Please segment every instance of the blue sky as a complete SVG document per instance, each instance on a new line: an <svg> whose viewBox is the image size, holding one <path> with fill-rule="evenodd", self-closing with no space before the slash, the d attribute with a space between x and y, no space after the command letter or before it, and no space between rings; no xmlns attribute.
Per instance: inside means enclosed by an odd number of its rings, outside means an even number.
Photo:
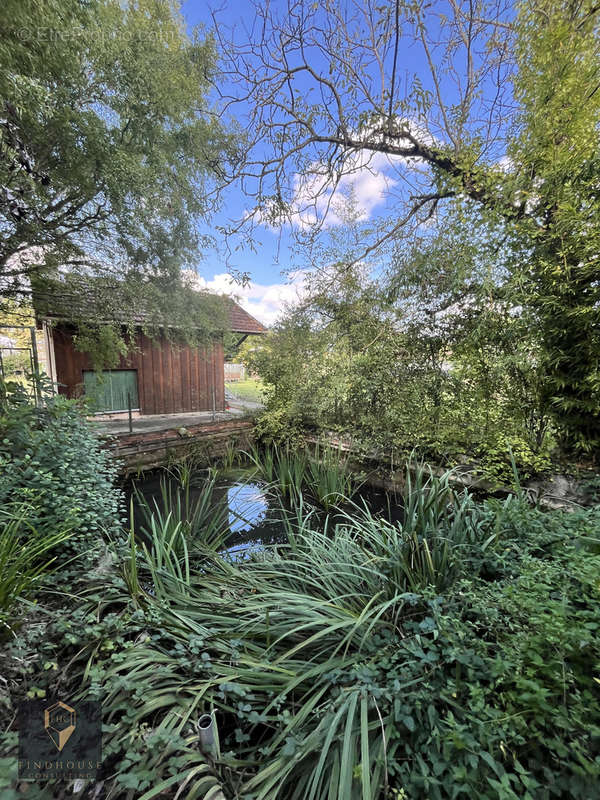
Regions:
<svg viewBox="0 0 600 800"><path fill-rule="evenodd" d="M204 285L216 291L233 291L249 311L266 324L273 324L283 303L291 301L302 288L302 272L296 272L295 284L291 285L284 271L303 267L297 256L294 262L292 254L292 238L288 229L275 230L267 227L259 227L255 232L254 247L244 246L229 257L229 265L250 275L252 283L246 289L232 284L227 274L228 265L224 253L209 251L196 267ZM343 183L346 190L352 188L364 221L375 221L398 209L399 195L408 191L402 182L407 173L418 181L418 168L408 168L406 162L391 164L384 157L375 159L370 169L363 169L360 163L355 174ZM403 84L410 86L414 75L418 74L425 90L434 90L424 50L403 39L399 54L397 74L403 76ZM235 27L237 38L243 37L245 28L254 16L254 7L248 0L227 1L218 7L217 16L229 28ZM213 234L216 226L240 217L251 204L251 200L244 196L239 186L231 186L224 197L223 210L213 221L210 229ZM182 4L182 11L190 30L200 23L212 28L210 6L198 0L186 0ZM430 7L428 22L436 33L438 15L451 10L444 0L440 0ZM442 89L445 103L451 104L458 96L452 80L445 80ZM245 109L242 104L235 109L243 126ZM334 213L329 220L328 225L340 224ZM272 6L283 8L282 0L272 0ZM442 59L443 51L433 52L433 59ZM458 55L458 70L462 66Z"/></svg>
<svg viewBox="0 0 600 800"><path fill-rule="evenodd" d="M228 258L231 266L251 276L251 285L244 288L232 282L228 275L228 266L225 252L206 251L204 259L197 265L197 272L207 287L220 292L232 292L238 296L245 307L265 324L273 324L284 302L292 302L297 295L299 282L281 273L291 266L291 237L285 229L275 231L265 227L257 231L253 248L245 246ZM213 220L208 230L214 237L216 225L224 225L240 217L250 203L237 186L232 186L226 192L223 203L223 209ZM212 27L210 6L201 0L185 0L182 5L182 12L190 29L200 24ZM221 7L219 16L226 17L228 25L243 25L253 11L250 3L244 0Z"/></svg>

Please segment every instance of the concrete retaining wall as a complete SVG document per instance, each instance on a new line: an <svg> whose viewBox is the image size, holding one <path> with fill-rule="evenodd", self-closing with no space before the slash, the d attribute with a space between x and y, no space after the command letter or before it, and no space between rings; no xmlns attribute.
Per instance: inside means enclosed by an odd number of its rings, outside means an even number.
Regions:
<svg viewBox="0 0 600 800"><path fill-rule="evenodd" d="M197 458L199 462L208 464L224 456L230 447L236 450L247 450L253 442L253 422L248 420L229 420L224 422L206 423L185 428L173 428L154 431L121 434L105 437L105 445L121 463L123 475L167 465L173 461L191 455Z"/></svg>
<svg viewBox="0 0 600 800"><path fill-rule="evenodd" d="M366 485L393 493L402 492L406 481L406 459L394 459L393 454L377 451L370 453L356 450L351 441L332 434L318 437L312 436L307 437L308 446L330 446L336 448L347 455L351 469L364 475L364 481ZM555 474L539 479L532 479L523 483L521 488L529 501L544 510L564 510L571 511L593 504L586 495L580 481L566 475ZM492 496L503 497L515 493L515 487L496 485L485 480L475 471L474 466L465 464L454 467L449 477L449 483L457 489L465 489L480 496ZM438 477L448 472L448 468L433 464L426 464L425 468L427 472Z"/></svg>

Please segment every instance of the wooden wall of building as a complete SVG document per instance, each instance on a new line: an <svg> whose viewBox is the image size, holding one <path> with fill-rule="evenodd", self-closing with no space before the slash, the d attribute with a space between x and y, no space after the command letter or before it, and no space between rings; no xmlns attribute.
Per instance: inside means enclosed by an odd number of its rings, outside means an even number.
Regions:
<svg viewBox="0 0 600 800"><path fill-rule="evenodd" d="M134 351L125 358L121 358L116 369L137 369L139 402L141 414L164 414L212 410L213 387L215 398L215 411L224 410L225 406L223 365L224 361L223 345L221 340L215 340L213 344L202 348L193 348L172 342L165 338L151 339L140 331L136 333ZM83 370L92 369L89 356L74 349L73 341L74 328L59 326L53 332L56 372L60 391L71 397L83 394Z"/></svg>

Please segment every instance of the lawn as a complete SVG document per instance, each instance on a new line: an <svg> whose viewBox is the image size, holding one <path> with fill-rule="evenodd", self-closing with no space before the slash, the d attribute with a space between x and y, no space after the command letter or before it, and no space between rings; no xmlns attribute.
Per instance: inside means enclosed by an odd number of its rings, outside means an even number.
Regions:
<svg viewBox="0 0 600 800"><path fill-rule="evenodd" d="M226 382L225 387L231 394L240 399L260 403L263 399L262 393L263 389L262 381L258 379L249 378L244 380L232 382Z"/></svg>

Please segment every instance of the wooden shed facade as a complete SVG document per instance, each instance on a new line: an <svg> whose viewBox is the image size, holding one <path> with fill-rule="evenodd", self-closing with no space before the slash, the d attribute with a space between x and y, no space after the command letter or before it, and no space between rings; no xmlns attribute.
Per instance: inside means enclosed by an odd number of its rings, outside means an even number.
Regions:
<svg viewBox="0 0 600 800"><path fill-rule="evenodd" d="M193 347L176 342L165 336L149 337L140 328L136 331L133 346L127 356L122 357L115 368L99 374L95 372L88 354L75 349L74 339L77 329L68 323L45 321L46 337L52 352L47 362L52 365L50 375L59 392L73 398L89 393L94 399L96 412L116 414L128 411L128 407L142 415L225 410L224 363L224 351L222 337L216 337L206 345ZM230 315L231 328L239 334L248 335L264 333L267 329L239 306L232 301Z"/></svg>

